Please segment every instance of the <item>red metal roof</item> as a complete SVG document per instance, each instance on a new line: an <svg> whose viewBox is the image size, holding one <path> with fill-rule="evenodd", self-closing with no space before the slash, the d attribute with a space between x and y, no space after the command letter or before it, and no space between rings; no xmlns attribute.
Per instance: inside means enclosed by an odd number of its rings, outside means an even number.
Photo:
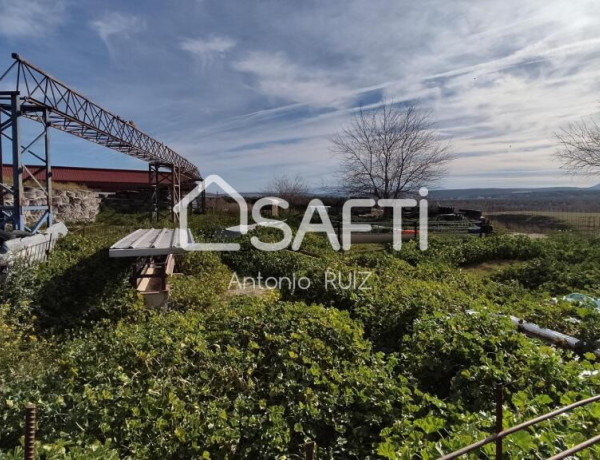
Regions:
<svg viewBox="0 0 600 460"><path fill-rule="evenodd" d="M52 177L54 182L69 182L84 185L89 188L104 191L114 191L149 187L149 174L148 170L139 170L96 168L52 166ZM33 165L25 166L33 173L38 180L45 180L45 171L35 172L41 167ZM12 165L3 165L3 178L12 178Z"/></svg>

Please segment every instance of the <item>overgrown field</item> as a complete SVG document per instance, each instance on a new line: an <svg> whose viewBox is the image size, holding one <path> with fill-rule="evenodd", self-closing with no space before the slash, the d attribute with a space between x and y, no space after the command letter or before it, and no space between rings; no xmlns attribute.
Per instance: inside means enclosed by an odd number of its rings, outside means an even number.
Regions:
<svg viewBox="0 0 600 460"><path fill-rule="evenodd" d="M119 224L124 233L132 221L113 215L95 230L72 234L60 242L49 261L32 270L17 267L2 285L0 315L0 459L22 458L23 410L26 402L36 402L39 414L39 451L42 458L97 459L136 458L174 459L201 458L224 459L303 458L304 443L315 441L319 458L431 459L487 436L494 425L494 386L502 381L506 389L505 424L509 426L600 391L599 369L589 352L600 338L600 315L593 307L549 300L576 291L600 297L600 240L565 235L539 240L511 237L432 239L429 250L421 253L411 241L397 253L388 248L334 253L324 238L308 235L300 251L261 252L250 247L249 236L241 239L242 251L231 253L193 253L179 259L169 311L149 311L128 284L129 262L108 259L107 249L118 237L103 230L107 222ZM543 459L598 433L600 403L579 410L506 438L505 450L510 458ZM311 281L309 289L282 289L258 295L231 295L227 292L233 272L240 277L306 277ZM582 339L581 349L575 352L553 348L518 333L506 315L513 315ZM223 221L205 215L194 219L194 230L200 239L216 239ZM346 289L326 283L326 273L334 273L346 284L357 273L372 272L362 290L357 284ZM579 458L599 458L600 447L584 451ZM261 231L261 239L280 238L278 232ZM492 451L489 447L471 458L487 458Z"/></svg>

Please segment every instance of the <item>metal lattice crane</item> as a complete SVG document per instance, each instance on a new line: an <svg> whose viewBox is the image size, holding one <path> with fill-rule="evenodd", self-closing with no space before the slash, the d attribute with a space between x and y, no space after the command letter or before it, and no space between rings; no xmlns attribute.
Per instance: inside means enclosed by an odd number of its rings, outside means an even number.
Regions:
<svg viewBox="0 0 600 460"><path fill-rule="evenodd" d="M0 91L0 167L2 162L2 141L4 137L11 143L13 172L12 185L6 184L4 178L0 176L0 228L10 223L14 229L26 230L25 213L37 212L40 216L30 230L35 232L45 223L52 225L52 189L49 128L55 128L95 143L148 162L150 182L155 188L154 208L157 215L160 200L159 190L166 180L169 185L172 205L180 200L181 184L203 180L197 167L165 145L138 129L133 122L127 121L103 108L19 56L13 52L14 63L0 76L0 83L14 84L16 89L9 91ZM30 180L43 190L45 195L45 205L23 206L23 182ZM23 116L42 124L43 130L29 142L25 144L21 137L20 120ZM22 158L25 154L31 154L42 164L33 171L24 165ZM43 142L44 153L39 155L31 150L33 146ZM6 196L12 196L12 204L7 204ZM41 183L36 176L45 177L45 184Z"/></svg>

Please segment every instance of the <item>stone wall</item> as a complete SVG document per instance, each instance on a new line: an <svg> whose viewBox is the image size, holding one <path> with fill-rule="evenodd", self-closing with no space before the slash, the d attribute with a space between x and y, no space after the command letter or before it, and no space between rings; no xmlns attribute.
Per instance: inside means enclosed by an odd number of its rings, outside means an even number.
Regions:
<svg viewBox="0 0 600 460"><path fill-rule="evenodd" d="M97 192L85 190L53 190L53 195L52 202L55 220L66 222L93 222L99 212L101 200ZM44 205L46 202L44 192L39 189L25 187L24 194L24 205L29 206ZM33 220L41 215L41 212L32 212L28 217L28 222ZM12 199L6 196L6 205L12 204Z"/></svg>
<svg viewBox="0 0 600 460"><path fill-rule="evenodd" d="M55 218L60 221L71 222L94 222L100 210L101 199L97 192L82 190L68 190L64 191L53 191L53 206L55 214Z"/></svg>
<svg viewBox="0 0 600 460"><path fill-rule="evenodd" d="M152 190L136 190L132 191L120 191L110 195L105 196L102 201L102 207L114 210L121 213L134 213L151 212L152 208ZM168 194L163 193L161 201L161 209L170 209L170 198Z"/></svg>
<svg viewBox="0 0 600 460"><path fill-rule="evenodd" d="M52 201L55 221L69 222L94 222L101 209L110 209L122 213L150 213L152 209L152 190L121 191L114 193L106 193L87 190L53 190L53 197ZM25 187L24 194L24 205L33 206L45 204L45 196L43 191L38 188ZM160 206L163 211L171 208L169 193L163 193ZM26 217L29 224L41 216L41 212L32 212ZM12 204L11 196L6 196L6 205ZM195 207L199 204L194 203Z"/></svg>

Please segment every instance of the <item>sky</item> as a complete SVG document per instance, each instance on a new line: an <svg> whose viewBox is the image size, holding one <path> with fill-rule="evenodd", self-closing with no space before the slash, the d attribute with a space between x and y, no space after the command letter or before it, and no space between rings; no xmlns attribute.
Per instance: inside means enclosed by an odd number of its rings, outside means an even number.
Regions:
<svg viewBox="0 0 600 460"><path fill-rule="evenodd" d="M571 122L600 115L600 3L596 0L413 1L397 0L184 0L174 1L0 0L0 71L11 64L10 52L15 52L123 118L135 121L137 126L198 165L203 175L218 174L241 191L263 191L274 176L301 174L313 188L338 182L339 159L331 152L331 136L345 127L360 107L374 107L386 100L411 103L431 112L441 135L450 141L455 157L437 188L587 186L600 182L599 178L567 175L553 156L557 148L554 133ZM60 132L52 133L52 152L54 165L145 168L145 163ZM10 89L10 82L2 82L0 89Z"/></svg>

